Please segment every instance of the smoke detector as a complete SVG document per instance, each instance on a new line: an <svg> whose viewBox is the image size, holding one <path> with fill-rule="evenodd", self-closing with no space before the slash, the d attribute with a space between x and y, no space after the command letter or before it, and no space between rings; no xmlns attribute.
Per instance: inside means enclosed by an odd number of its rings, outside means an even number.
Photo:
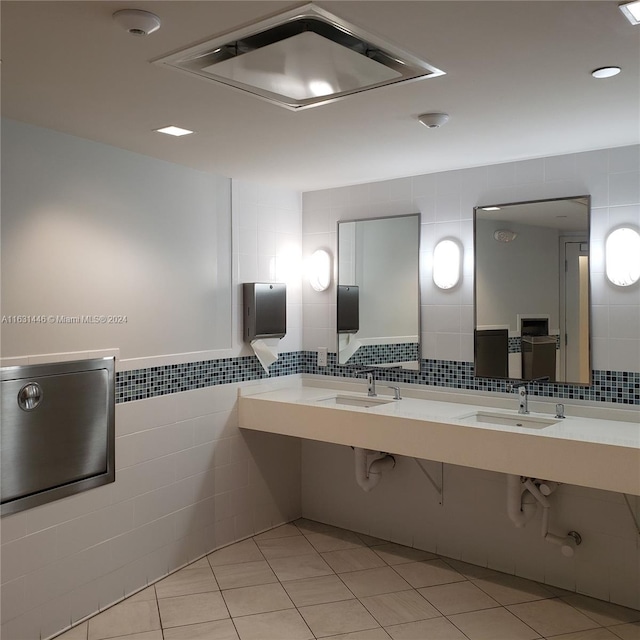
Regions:
<svg viewBox="0 0 640 640"><path fill-rule="evenodd" d="M118 10L113 15L113 19L129 33L136 36L146 36L156 31L160 28L161 24L160 18L156 15L148 11L133 9Z"/></svg>
<svg viewBox="0 0 640 640"><path fill-rule="evenodd" d="M443 75L442 71L423 60L363 30L312 4L307 4L180 51L155 60L159 64L237 89L293 110L299 110L327 103L354 94L388 85Z"/></svg>
<svg viewBox="0 0 640 640"><path fill-rule="evenodd" d="M509 243L513 241L517 237L517 233L515 231L508 229L499 229L494 232L494 239L498 242L505 243Z"/></svg>
<svg viewBox="0 0 640 640"><path fill-rule="evenodd" d="M443 113L438 112L436 113L429 113L423 114L418 117L419 122L428 128L432 129L439 128L448 122L449 118L449 114Z"/></svg>

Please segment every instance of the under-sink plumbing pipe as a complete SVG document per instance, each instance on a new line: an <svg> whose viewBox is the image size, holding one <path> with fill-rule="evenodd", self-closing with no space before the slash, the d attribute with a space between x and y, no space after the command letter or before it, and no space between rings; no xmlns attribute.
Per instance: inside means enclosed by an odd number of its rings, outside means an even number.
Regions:
<svg viewBox="0 0 640 640"><path fill-rule="evenodd" d="M369 492L378 484L382 476L383 471L392 469L395 465L395 458L388 454L367 449L354 447L355 459L355 475L357 483L364 491Z"/></svg>
<svg viewBox="0 0 640 640"><path fill-rule="evenodd" d="M542 481L538 481L539 485L531 478L527 478L516 475L507 474L507 514L517 528L524 527L533 517L537 512L538 504L543 507L541 532L544 540L561 547L562 554L567 557L572 557L577 546L581 544L581 535L574 531L570 531L566 536L559 536L549 532L549 512L551 505L546 496L551 494L557 487L557 483Z"/></svg>
<svg viewBox="0 0 640 640"><path fill-rule="evenodd" d="M529 493L526 486L523 482L521 476L509 474L507 476L507 515L517 528L523 528L537 513L538 505L534 496Z"/></svg>

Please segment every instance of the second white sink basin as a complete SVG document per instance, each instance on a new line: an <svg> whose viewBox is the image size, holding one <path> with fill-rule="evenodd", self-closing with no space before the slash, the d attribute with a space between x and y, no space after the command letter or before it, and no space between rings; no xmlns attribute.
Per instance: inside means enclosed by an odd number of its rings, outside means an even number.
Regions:
<svg viewBox="0 0 640 640"><path fill-rule="evenodd" d="M520 427L532 429L541 429L557 423L556 419L533 416L526 414L512 414L483 410L458 417L459 420L472 424L491 424Z"/></svg>
<svg viewBox="0 0 640 640"><path fill-rule="evenodd" d="M375 397L341 395L337 395L328 398L324 398L317 401L319 403L329 405L339 405L354 406L368 408L379 406L393 402L394 400Z"/></svg>

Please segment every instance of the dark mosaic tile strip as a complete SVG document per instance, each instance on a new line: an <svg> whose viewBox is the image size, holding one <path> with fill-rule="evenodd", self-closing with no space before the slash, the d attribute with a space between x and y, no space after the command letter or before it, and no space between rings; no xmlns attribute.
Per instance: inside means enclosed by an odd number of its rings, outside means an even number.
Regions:
<svg viewBox="0 0 640 640"><path fill-rule="evenodd" d="M558 383L532 382L527 384L529 395L571 400L587 400L636 405L640 404L640 372L593 371L591 385L586 386ZM397 369L380 369L376 376L379 380L397 384L418 384L458 389L497 392L509 392L510 381L501 379L475 378L474 373L474 366L472 362L433 360L421 360L420 372ZM340 377L354 377L357 367L336 364L336 354L329 354L327 367L320 368L316 366L317 356L315 351L303 352L303 373L326 375Z"/></svg>
<svg viewBox="0 0 640 640"><path fill-rule="evenodd" d="M398 362L417 361L419 358L419 347L418 343L399 343L397 344L361 345L357 350L348 360L348 365L359 366L370 365L382 362Z"/></svg>
<svg viewBox="0 0 640 640"><path fill-rule="evenodd" d="M264 371L256 356L247 356L161 366L116 373L116 403L122 403L212 386L281 376L300 373L301 367L302 352L280 353L278 360L269 367L269 375Z"/></svg>
<svg viewBox="0 0 640 640"><path fill-rule="evenodd" d="M317 368L317 353L313 351L285 352L269 368L269 375L265 372L255 356L247 356L162 366L116 373L116 403L122 403L206 387L301 373L315 374L349 378L355 377L358 366L337 365L335 352L328 354L328 367ZM592 371L591 385L587 387L568 384L536 382L527 384L530 395L563 399L600 401L628 405L640 405L640 372ZM469 362L434 360L421 360L420 371L397 369L381 369L376 376L380 381L396 384L418 384L458 389L498 392L507 392L509 384L507 380L475 378L473 364Z"/></svg>

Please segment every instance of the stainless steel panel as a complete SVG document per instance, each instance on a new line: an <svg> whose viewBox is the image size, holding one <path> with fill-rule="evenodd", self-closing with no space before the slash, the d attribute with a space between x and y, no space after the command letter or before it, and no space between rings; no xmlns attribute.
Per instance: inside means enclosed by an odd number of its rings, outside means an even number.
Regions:
<svg viewBox="0 0 640 640"><path fill-rule="evenodd" d="M114 451L114 358L105 358L64 363L4 368L1 372L0 384L2 416L0 458L2 514L18 511L115 480Z"/></svg>

